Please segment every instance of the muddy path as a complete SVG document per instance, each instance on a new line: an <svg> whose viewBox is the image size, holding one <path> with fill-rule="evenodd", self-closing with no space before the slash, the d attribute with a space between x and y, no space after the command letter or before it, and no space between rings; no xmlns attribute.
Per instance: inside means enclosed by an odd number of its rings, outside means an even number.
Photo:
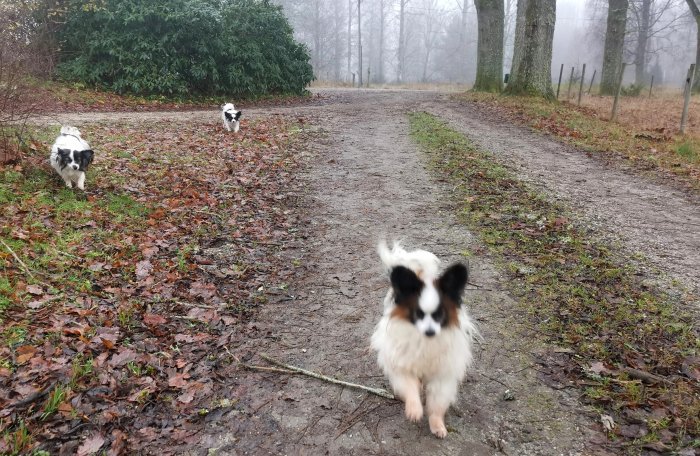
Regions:
<svg viewBox="0 0 700 456"><path fill-rule="evenodd" d="M312 158L306 176L308 191L303 205L307 216L303 242L285 254L303 266L305 280L289 285L285 295L267 304L256 318L254 335L230 351L246 362L263 364L257 354L264 352L286 362L371 386L389 387L368 348L369 338L381 311L381 302L387 286L374 249L379 237L402 239L407 246L430 249L446 263L462 259L460 252L478 247L478 241L454 219L448 202L450 189L430 178L419 151L409 137L406 112L423 109L441 117L504 160L523 177L579 209L583 221L595 227L600 234L619 241L631 252L641 252L655 269L692 287L700 283L700 213L696 202L684 194L607 165L576 150L517 127L506 127L450 100L448 95L429 92L326 90L320 100L307 106L249 110L247 116L287 115L304 116L317 131L307 148ZM593 453L584 449L594 434L596 416L579 403L575 389L549 388L538 379L538 355L548 350L537 344L519 309L503 289L503 280L485 257L470 258L472 287L466 293L466 306L479 322L485 341L478 347L477 362L463 386L457 402L446 418L449 434L444 441L431 436L426 421L414 425L405 421L401 404L304 377L239 370L224 381L219 393L236 401L234 409L211 416L186 454L284 454L351 454L576 455ZM73 114L51 116L43 123L134 122L189 121L210 122L219 116L215 111L163 113ZM504 400L505 390L510 390L516 400Z"/></svg>
<svg viewBox="0 0 700 456"><path fill-rule="evenodd" d="M661 178L655 179L640 175L631 169L609 164L599 157L581 151L545 136L505 122L470 103L442 99L437 103L431 103L423 108L449 122L452 127L465 134L480 147L491 152L508 165L523 179L532 183L545 192L563 200L580 215L582 220L608 242L622 244L632 262L638 253L645 259L639 263L647 274L657 280L676 279L697 296L700 290L700 198L665 183Z"/></svg>

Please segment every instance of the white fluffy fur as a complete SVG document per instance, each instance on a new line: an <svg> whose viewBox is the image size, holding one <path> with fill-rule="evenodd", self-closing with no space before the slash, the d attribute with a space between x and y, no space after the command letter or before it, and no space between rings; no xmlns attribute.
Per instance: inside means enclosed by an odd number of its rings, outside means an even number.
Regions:
<svg viewBox="0 0 700 456"><path fill-rule="evenodd" d="M240 119L239 111L237 111L232 103L228 103L222 106L222 113L221 115L224 127L229 133L233 128L234 133L238 133L240 126L240 120L228 120L226 117L227 112L228 114L235 117L237 113Z"/></svg>
<svg viewBox="0 0 700 456"><path fill-rule="evenodd" d="M465 376L467 368L472 364L472 340L479 335L477 329L462 305L458 310L460 327L446 327L433 337L425 337L416 326L409 321L390 317L395 307L393 291L389 290L384 300L384 313L371 338L371 347L378 353L378 363L390 381L396 395L404 399L406 416L413 422L421 419L423 412L420 396L421 386L425 387L427 411L431 432L439 438L445 437L447 432L444 422L444 414L456 398L459 386ZM439 259L433 254L424 250L406 251L396 243L391 250L383 243L379 243L378 252L386 270L400 265L411 269L427 284L431 284L438 276Z"/></svg>
<svg viewBox="0 0 700 456"><path fill-rule="evenodd" d="M74 181L79 189L84 190L85 178L85 172L78 169L78 163L74 160L73 155L76 152L80 152L91 149L89 145L86 141L82 139L79 129L69 126L65 126L60 129L60 134L56 139L51 149L50 164L62 178L68 188L72 187ZM61 168L60 159L58 149L69 149L71 152L71 163L67 166Z"/></svg>

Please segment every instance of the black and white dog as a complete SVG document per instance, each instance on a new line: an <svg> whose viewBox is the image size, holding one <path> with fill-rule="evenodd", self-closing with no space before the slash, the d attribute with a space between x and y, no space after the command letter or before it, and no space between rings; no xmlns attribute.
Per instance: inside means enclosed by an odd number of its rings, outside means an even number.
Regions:
<svg viewBox="0 0 700 456"><path fill-rule="evenodd" d="M222 118L224 127L229 132L233 129L234 132L238 132L240 127L240 119L243 112L239 110L237 111L232 103L228 103L222 106Z"/></svg>
<svg viewBox="0 0 700 456"><path fill-rule="evenodd" d="M93 160L94 153L86 141L82 139L80 131L77 128L69 126L65 126L61 128L60 134L56 139L51 149L50 161L51 165L61 177L68 188L72 188L74 181L79 189L84 190L85 178L85 173L88 167Z"/></svg>

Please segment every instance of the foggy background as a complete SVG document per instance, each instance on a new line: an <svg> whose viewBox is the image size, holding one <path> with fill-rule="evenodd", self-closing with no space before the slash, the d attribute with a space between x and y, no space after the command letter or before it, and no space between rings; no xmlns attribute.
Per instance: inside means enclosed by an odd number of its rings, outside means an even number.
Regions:
<svg viewBox="0 0 700 456"><path fill-rule="evenodd" d="M405 1L406 61L404 83L473 83L476 71L477 18L473 0L360 0L363 82L367 83L367 68L370 72L370 84L397 82L400 1ZM653 73L655 86L681 87L689 64L695 61L696 26L685 0L630 0L624 61L628 63L624 83L647 84ZM275 0L282 5L294 29L296 38L308 46L317 80L351 82L353 73L358 73L358 0ZM581 65L586 63L586 85L596 69L596 85L600 80L607 13L607 0L558 0L552 64L552 79L556 83L562 63L564 66L563 83L568 81L572 65L580 75ZM644 81L636 81L635 51L640 28L640 12L644 3L651 3L651 19L648 28L649 41L644 59ZM505 13L504 73L510 73L517 0L504 0Z"/></svg>

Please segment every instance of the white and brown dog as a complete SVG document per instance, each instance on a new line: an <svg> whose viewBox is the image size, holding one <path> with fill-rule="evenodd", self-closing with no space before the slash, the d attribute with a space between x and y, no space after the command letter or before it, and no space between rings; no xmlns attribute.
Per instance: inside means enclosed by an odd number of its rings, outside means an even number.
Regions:
<svg viewBox="0 0 700 456"><path fill-rule="evenodd" d="M60 129L60 134L56 139L51 149L50 164L62 178L68 188L72 188L74 182L80 190L84 190L85 180L85 173L93 160L94 153L87 142L82 139L80 131L76 127L65 126Z"/></svg>
<svg viewBox="0 0 700 456"><path fill-rule="evenodd" d="M433 254L424 250L406 251L396 242L391 250L383 242L378 245L379 256L390 275L391 287L384 300L384 312L371 338L371 346L378 354L378 362L391 384L396 395L405 402L405 414L410 421L419 421L423 415L421 392L425 387L426 406L430 429L435 436L443 439L448 433L443 419L449 407L456 399L459 386L472 362L472 344L478 333L476 326L461 304L461 297L468 279L468 269L464 264L456 263L439 275L439 259Z"/></svg>
<svg viewBox="0 0 700 456"><path fill-rule="evenodd" d="M236 110L232 103L228 103L222 106L222 118L224 127L229 132L233 130L236 134L239 130L240 126L240 119L243 111Z"/></svg>

